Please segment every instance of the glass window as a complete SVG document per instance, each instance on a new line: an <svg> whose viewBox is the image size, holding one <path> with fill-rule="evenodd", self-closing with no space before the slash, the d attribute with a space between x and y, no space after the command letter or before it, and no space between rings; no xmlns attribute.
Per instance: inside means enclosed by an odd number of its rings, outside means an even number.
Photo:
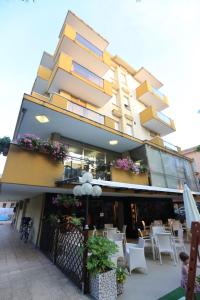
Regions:
<svg viewBox="0 0 200 300"><path fill-rule="evenodd" d="M103 87L103 79L98 76L84 67L73 61L72 66L73 64L73 71L83 77L101 87Z"/></svg>
<svg viewBox="0 0 200 300"><path fill-rule="evenodd" d="M180 184L179 185L179 181L178 178L177 178L173 176L166 176L167 186L169 188L178 189Z"/></svg>
<svg viewBox="0 0 200 300"><path fill-rule="evenodd" d="M123 73L121 73L121 82L126 85L126 75Z"/></svg>
<svg viewBox="0 0 200 300"><path fill-rule="evenodd" d="M120 126L119 122L115 121L115 129L119 131L120 130Z"/></svg>
<svg viewBox="0 0 200 300"><path fill-rule="evenodd" d="M181 178L185 178L184 169L184 160L180 158L176 157L177 174L177 176Z"/></svg>
<svg viewBox="0 0 200 300"><path fill-rule="evenodd" d="M176 162L175 157L171 155L164 152L161 152L161 155L163 163L164 169L166 174L177 176Z"/></svg>
<svg viewBox="0 0 200 300"><path fill-rule="evenodd" d="M86 47L90 50L94 52L97 55L101 57L103 56L103 52L90 42L82 36L81 35L77 33L76 36L76 40Z"/></svg>
<svg viewBox="0 0 200 300"><path fill-rule="evenodd" d="M116 94L113 94L112 99L112 103L116 105L117 105L117 98Z"/></svg>
<svg viewBox="0 0 200 300"><path fill-rule="evenodd" d="M151 173L151 178L152 186L165 187L166 187L165 178L164 179L164 174L160 174L152 172Z"/></svg>
<svg viewBox="0 0 200 300"><path fill-rule="evenodd" d="M133 127L131 125L127 124L126 127L126 132L127 134L132 136L133 134Z"/></svg>
<svg viewBox="0 0 200 300"><path fill-rule="evenodd" d="M163 173L162 161L161 158L160 152L150 147L147 147L147 152L149 164L150 170L153 171Z"/></svg>
<svg viewBox="0 0 200 300"><path fill-rule="evenodd" d="M123 98L124 106L127 108L129 108L129 97L128 97L124 95Z"/></svg>

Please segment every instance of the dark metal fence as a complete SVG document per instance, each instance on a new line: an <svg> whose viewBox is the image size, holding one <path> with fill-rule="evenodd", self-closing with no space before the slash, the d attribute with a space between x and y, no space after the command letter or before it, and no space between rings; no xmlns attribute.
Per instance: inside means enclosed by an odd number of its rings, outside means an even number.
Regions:
<svg viewBox="0 0 200 300"><path fill-rule="evenodd" d="M40 243L40 247L44 254L48 256L52 262L58 266L62 271L65 274L85 293L89 292L88 291L88 273L86 267L87 251L86 244L88 237L88 231L84 231L77 227L69 223L59 224L54 225L48 222L44 222L42 228Z"/></svg>

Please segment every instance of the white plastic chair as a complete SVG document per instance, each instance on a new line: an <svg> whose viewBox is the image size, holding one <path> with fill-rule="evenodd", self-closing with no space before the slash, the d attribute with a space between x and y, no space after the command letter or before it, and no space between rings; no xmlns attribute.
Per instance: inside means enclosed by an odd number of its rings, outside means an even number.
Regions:
<svg viewBox="0 0 200 300"><path fill-rule="evenodd" d="M113 224L104 224L104 228L106 229L109 228L113 228Z"/></svg>
<svg viewBox="0 0 200 300"><path fill-rule="evenodd" d="M108 238L109 239L113 239L113 235L117 233L117 228L107 228L106 232L105 230L104 232L104 236Z"/></svg>
<svg viewBox="0 0 200 300"><path fill-rule="evenodd" d="M152 226L152 234L155 235L159 233L164 233L165 231L165 230L164 226Z"/></svg>
<svg viewBox="0 0 200 300"><path fill-rule="evenodd" d="M145 269L147 273L148 270L144 253L145 240L143 238L139 238L139 241L137 245L129 243L126 244L126 257L129 270L130 275L133 269Z"/></svg>
<svg viewBox="0 0 200 300"><path fill-rule="evenodd" d="M118 247L118 249L116 253L114 255L110 256L111 261L113 262L116 267L117 267L117 262L119 258L123 258L124 260L124 256L123 243L122 241L115 241L115 243Z"/></svg>
<svg viewBox="0 0 200 300"><path fill-rule="evenodd" d="M121 242L125 241L125 234L123 233L114 233L112 236L112 240L115 241L123 241Z"/></svg>
<svg viewBox="0 0 200 300"><path fill-rule="evenodd" d="M174 245L176 257L176 258L178 262L178 259L177 250L181 250L185 252L186 252L186 249L184 243L183 234L183 230L181 226L178 230L178 236L173 238Z"/></svg>
<svg viewBox="0 0 200 300"><path fill-rule="evenodd" d="M174 248L173 241L172 237L170 233L157 233L155 236L155 242L156 250L157 250L161 265L162 263L162 259L161 254L164 253L169 253L171 257L174 261L175 266L176 264L176 256Z"/></svg>

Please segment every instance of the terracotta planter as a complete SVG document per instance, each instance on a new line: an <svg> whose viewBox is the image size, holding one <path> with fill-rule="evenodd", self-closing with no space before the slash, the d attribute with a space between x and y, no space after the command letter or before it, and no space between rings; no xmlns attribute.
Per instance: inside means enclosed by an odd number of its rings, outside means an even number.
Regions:
<svg viewBox="0 0 200 300"><path fill-rule="evenodd" d="M96 276L90 278L90 293L93 298L97 300L115 300L117 297L117 292L116 275L116 271L114 270L110 270L110 271L96 275Z"/></svg>

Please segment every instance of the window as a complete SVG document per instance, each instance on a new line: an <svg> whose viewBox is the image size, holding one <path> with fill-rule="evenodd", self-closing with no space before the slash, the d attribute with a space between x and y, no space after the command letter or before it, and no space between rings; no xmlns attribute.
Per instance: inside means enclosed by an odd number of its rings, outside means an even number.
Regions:
<svg viewBox="0 0 200 300"><path fill-rule="evenodd" d="M6 208L6 203L3 203L3 208Z"/></svg>
<svg viewBox="0 0 200 300"><path fill-rule="evenodd" d="M127 82L126 81L126 75L123 73L121 73L121 80L122 84L125 84L125 86Z"/></svg>
<svg viewBox="0 0 200 300"><path fill-rule="evenodd" d="M119 122L115 121L115 130L119 130L118 131L120 130L120 126Z"/></svg>
<svg viewBox="0 0 200 300"><path fill-rule="evenodd" d="M112 103L116 105L117 105L117 95L115 94L113 94L112 99Z"/></svg>
<svg viewBox="0 0 200 300"><path fill-rule="evenodd" d="M115 72L111 70L110 71L110 80L113 82L115 79Z"/></svg>
<svg viewBox="0 0 200 300"><path fill-rule="evenodd" d="M126 127L126 132L127 134L132 136L133 134L133 129L132 125L127 124Z"/></svg>
<svg viewBox="0 0 200 300"><path fill-rule="evenodd" d="M124 95L123 97L124 105L125 107L129 109L129 97L128 97Z"/></svg>

